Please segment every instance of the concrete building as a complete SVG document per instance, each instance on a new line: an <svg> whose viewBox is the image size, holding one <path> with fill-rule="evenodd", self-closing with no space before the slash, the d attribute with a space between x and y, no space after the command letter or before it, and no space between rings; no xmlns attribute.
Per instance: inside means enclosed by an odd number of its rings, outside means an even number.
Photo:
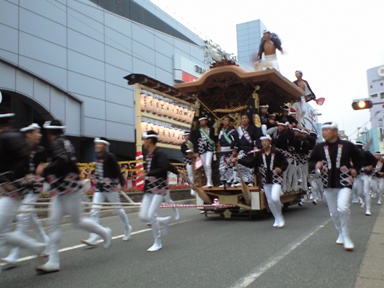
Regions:
<svg viewBox="0 0 384 288"><path fill-rule="evenodd" d="M261 20L253 20L255 21L244 22L246 23L237 24L236 28L237 34L237 41L238 61L249 68L249 69L253 70L252 57L257 55L260 44L260 40L263 35L263 31L267 29Z"/></svg>
<svg viewBox="0 0 384 288"><path fill-rule="evenodd" d="M81 161L89 161L93 159L93 137L107 137L112 141L111 150L121 159L135 159L135 129L133 87L128 85L123 77L131 73L138 73L147 75L169 85L192 78L198 77L207 67L204 51L204 41L148 0L121 0L117 1L103 0L9 0L0 2L0 34L3 38L0 42L0 87L3 97L2 106L6 106L16 112L15 127L19 127L35 122L39 123L56 118L64 121L67 127L66 133L74 143Z"/></svg>
<svg viewBox="0 0 384 288"><path fill-rule="evenodd" d="M384 125L383 121L384 115L383 110L384 112L384 65L380 66L374 67L367 70L367 76L368 88L369 96L372 101L374 105L370 110L370 115L372 127L383 127Z"/></svg>

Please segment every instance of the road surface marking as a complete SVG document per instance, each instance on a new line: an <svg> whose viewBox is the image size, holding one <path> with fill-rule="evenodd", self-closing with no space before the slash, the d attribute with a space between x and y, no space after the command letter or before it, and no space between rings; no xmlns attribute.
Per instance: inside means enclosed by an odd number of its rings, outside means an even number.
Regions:
<svg viewBox="0 0 384 288"><path fill-rule="evenodd" d="M303 243L331 221L331 219L328 219L322 224L314 229L308 234L294 241L274 255L269 258L265 261L260 264L253 269L247 274L241 278L229 287L236 288L243 288L247 287L263 274L278 263Z"/></svg>
<svg viewBox="0 0 384 288"><path fill-rule="evenodd" d="M59 253L65 252L81 248L88 247L88 245L84 244L79 244L77 245L76 245L59 249ZM33 255L35 256L28 256L17 259L16 263L17 262L22 262L37 258L37 256ZM143 229L138 231L132 232L131 235L135 235L151 231L153 230L150 228L146 228L148 229ZM188 219L190 220L179 221L175 223L170 224L169 226L173 226L181 224L195 220L193 219ZM113 240L120 239L118 238L123 238L124 234L120 234L122 235L113 236L112 239ZM98 243L102 243L103 241L104 240L99 240ZM3 264L5 267L6 265L5 263L5 265Z"/></svg>

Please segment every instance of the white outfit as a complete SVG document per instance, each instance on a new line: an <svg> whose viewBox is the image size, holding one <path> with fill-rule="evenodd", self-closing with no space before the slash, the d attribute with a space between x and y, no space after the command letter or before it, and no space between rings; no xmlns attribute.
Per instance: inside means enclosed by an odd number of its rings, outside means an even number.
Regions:
<svg viewBox="0 0 384 288"><path fill-rule="evenodd" d="M154 245L148 249L149 252L158 250L162 248L161 238L161 234L160 225L162 224L164 228L163 230L163 234L167 234L167 229L170 221L170 217L158 217L158 211L160 206L163 201L163 195L159 194L145 193L142 201L139 213L139 219L147 223L151 224L153 234L155 241Z"/></svg>
<svg viewBox="0 0 384 288"><path fill-rule="evenodd" d="M265 194L267 199L268 205L275 219L274 227L283 227L285 224L284 217L283 217L281 209L282 209L281 205L280 197L282 192L281 189L281 185L279 184L264 184L263 187Z"/></svg>
<svg viewBox="0 0 384 288"><path fill-rule="evenodd" d="M264 60L259 61L255 63L255 69L256 71L260 71L268 69L275 69L278 71L279 71L279 67L277 59L276 54L271 54L273 55L264 55Z"/></svg>
<svg viewBox="0 0 384 288"><path fill-rule="evenodd" d="M107 200L111 203L121 203L120 199L119 192L115 191L107 192L100 192L96 191L93 195L93 203L101 203ZM120 218L123 224L124 230L124 234L123 240L125 241L129 240L132 228L129 224L128 216L125 211L121 206L117 204L112 206L115 212ZM95 223L99 223L100 219L100 208L103 206L95 204L92 207L90 214L92 219ZM95 243L99 237L97 234L91 233L89 239L84 242Z"/></svg>
<svg viewBox="0 0 384 288"><path fill-rule="evenodd" d="M371 207L371 194L370 196L371 188L371 184L372 176L364 174L360 174L359 176L363 184L363 191L365 203L366 211L366 213L370 213Z"/></svg>
<svg viewBox="0 0 384 288"><path fill-rule="evenodd" d="M22 202L21 200L16 199L6 196L0 196L0 258L4 257L6 253L6 247L7 245L15 247L25 248L30 250L37 255L41 254L46 247L46 243L40 243L35 240L26 234L22 231L18 230L11 232L7 232L11 229L15 215Z"/></svg>
<svg viewBox="0 0 384 288"><path fill-rule="evenodd" d="M374 177L373 176L372 183L372 188L374 192L375 194L376 192L378 199L378 204L381 204L382 202L382 198L384 190L384 178Z"/></svg>
<svg viewBox="0 0 384 288"><path fill-rule="evenodd" d="M111 232L109 228L105 228L88 217L83 217L82 196L82 188L70 194L58 195L52 197L49 213L49 226L48 230L50 239L50 253L48 262L38 268L38 270L49 272L57 271L60 269L59 256L58 250L61 237L60 225L63 217L70 214L72 222L76 227L84 229L92 233L95 233L102 237L104 241L104 247L108 249L111 242Z"/></svg>
<svg viewBox="0 0 384 288"><path fill-rule="evenodd" d="M334 225L339 232L339 236L337 240L337 244L344 244L345 249L353 249L353 243L350 238L350 211L351 193L352 193L350 188L325 188L325 195L327 202L331 218L332 218Z"/></svg>
<svg viewBox="0 0 384 288"><path fill-rule="evenodd" d="M296 111L296 119L298 123L298 124L302 125L302 119L304 118L306 111L306 103L304 95L303 97L302 95L300 101L296 102L293 103L292 106Z"/></svg>
<svg viewBox="0 0 384 288"><path fill-rule="evenodd" d="M192 184L193 182L194 184L194 179L193 168L192 164L186 164L186 168L188 177ZM196 194L196 193L192 188L191 190L191 196L195 196Z"/></svg>
<svg viewBox="0 0 384 288"><path fill-rule="evenodd" d="M25 234L31 226L35 232L42 239L43 243L48 244L49 238L45 232L41 223L35 211L31 211L29 212L24 212L17 214L17 226L16 231L18 231ZM22 203L19 209L24 210L34 209L34 205L29 205L26 203L36 203L38 199L39 195L38 193L29 192L22 201ZM20 251L19 247L14 247L11 252L3 261L7 263L15 263L19 256L19 251Z"/></svg>
<svg viewBox="0 0 384 288"><path fill-rule="evenodd" d="M213 186L212 175L212 165L213 153L212 151L208 151L200 155L201 160L202 158L205 173L207 180L207 186Z"/></svg>
<svg viewBox="0 0 384 288"><path fill-rule="evenodd" d="M284 171L283 176L284 181L283 182L283 192L297 191L298 189L298 176L297 178L298 172L298 165L297 160L291 157L289 157L288 159L287 157L288 166L286 170Z"/></svg>

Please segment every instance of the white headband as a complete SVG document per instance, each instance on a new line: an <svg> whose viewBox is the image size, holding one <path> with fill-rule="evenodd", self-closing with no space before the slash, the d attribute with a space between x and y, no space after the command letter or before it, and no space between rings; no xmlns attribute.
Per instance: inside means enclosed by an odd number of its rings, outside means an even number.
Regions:
<svg viewBox="0 0 384 288"><path fill-rule="evenodd" d="M278 122L277 125L288 126L289 124L289 122L281 123L283 122Z"/></svg>
<svg viewBox="0 0 384 288"><path fill-rule="evenodd" d="M5 114L0 114L0 118L8 118L13 117L16 115L13 113L7 113Z"/></svg>
<svg viewBox="0 0 384 288"><path fill-rule="evenodd" d="M338 129L338 127L337 123L333 122L325 122L327 123L323 123L322 128L323 129L327 128L334 129Z"/></svg>
<svg viewBox="0 0 384 288"><path fill-rule="evenodd" d="M110 146L110 142L107 141L99 138L95 138L94 141L94 143L100 143L104 144L108 146Z"/></svg>
<svg viewBox="0 0 384 288"><path fill-rule="evenodd" d="M29 125L29 126L21 128L20 131L21 132L26 132L36 130L41 128L37 123L33 123Z"/></svg>
<svg viewBox="0 0 384 288"><path fill-rule="evenodd" d="M51 121L47 121L43 124L43 128L46 129L64 129L67 127L65 126L57 126L51 125Z"/></svg>
<svg viewBox="0 0 384 288"><path fill-rule="evenodd" d="M268 135L260 137L260 140L267 140L272 141L272 138Z"/></svg>
<svg viewBox="0 0 384 288"><path fill-rule="evenodd" d="M208 120L208 118L204 116L205 117L201 117L197 120L199 121L204 120Z"/></svg>
<svg viewBox="0 0 384 288"><path fill-rule="evenodd" d="M292 128L293 131L297 131L300 132L302 131L298 128Z"/></svg>
<svg viewBox="0 0 384 288"><path fill-rule="evenodd" d="M195 152L191 149L189 149L185 151L187 152L185 153L191 153Z"/></svg>
<svg viewBox="0 0 384 288"><path fill-rule="evenodd" d="M147 132L144 132L142 137L143 139L154 138L158 138L158 135L156 134L147 134Z"/></svg>
<svg viewBox="0 0 384 288"><path fill-rule="evenodd" d="M190 135L190 132L188 131L184 131L183 134L183 136Z"/></svg>
<svg viewBox="0 0 384 288"><path fill-rule="evenodd" d="M309 135L311 134L309 132L305 130L302 130L299 132Z"/></svg>
<svg viewBox="0 0 384 288"><path fill-rule="evenodd" d="M269 105L260 105L259 108L269 108Z"/></svg>

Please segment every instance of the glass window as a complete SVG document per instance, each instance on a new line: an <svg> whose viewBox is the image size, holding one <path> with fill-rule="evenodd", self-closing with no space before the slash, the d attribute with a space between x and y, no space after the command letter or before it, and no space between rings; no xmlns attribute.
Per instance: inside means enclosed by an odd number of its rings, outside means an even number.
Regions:
<svg viewBox="0 0 384 288"><path fill-rule="evenodd" d="M377 94L373 94L369 96L372 98L376 98L377 96Z"/></svg>
<svg viewBox="0 0 384 288"><path fill-rule="evenodd" d="M384 99L384 92L380 93L380 98L383 99Z"/></svg>

